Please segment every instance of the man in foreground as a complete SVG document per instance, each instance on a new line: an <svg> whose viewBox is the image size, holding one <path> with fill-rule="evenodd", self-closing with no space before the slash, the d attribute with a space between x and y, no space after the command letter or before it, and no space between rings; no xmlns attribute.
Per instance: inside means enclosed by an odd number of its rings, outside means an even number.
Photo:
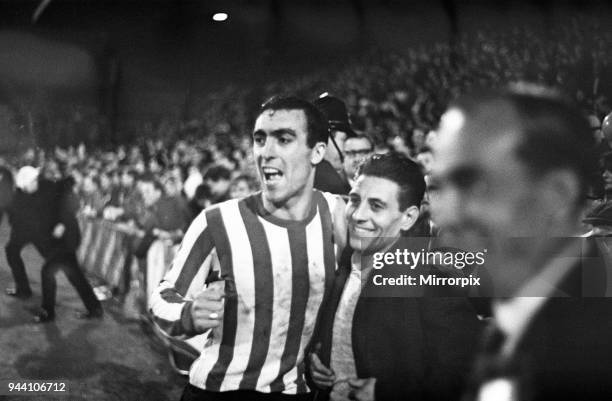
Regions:
<svg viewBox="0 0 612 401"><path fill-rule="evenodd" d="M304 375L304 350L311 337L319 308L332 283L336 265L335 247L341 247L345 231L342 217L343 203L341 198L313 190L315 167L324 157L327 139L326 120L313 105L299 98L272 98L262 106L253 131L253 149L262 191L245 198L231 200L204 210L190 226L170 270L152 297L151 308L157 323L170 335L192 336L212 329L201 356L190 368L190 381L183 394L183 400L225 400L292 399L305 400L310 398ZM204 290L204 278L210 284Z"/></svg>
<svg viewBox="0 0 612 401"><path fill-rule="evenodd" d="M488 249L487 269L494 285L496 300L493 306L493 318L483 345L466 399L485 400L560 400L570 399L593 400L609 399L611 394L612 350L609 339L612 335L612 305L608 299L596 298L604 293L605 271L594 247L577 239L581 206L586 198L587 178L596 167L592 139L587 123L575 109L555 96L539 90L529 93L513 90L500 93L488 93L462 98L449 107L441 120L438 139L435 144L430 188L432 218L454 246L479 246Z"/></svg>

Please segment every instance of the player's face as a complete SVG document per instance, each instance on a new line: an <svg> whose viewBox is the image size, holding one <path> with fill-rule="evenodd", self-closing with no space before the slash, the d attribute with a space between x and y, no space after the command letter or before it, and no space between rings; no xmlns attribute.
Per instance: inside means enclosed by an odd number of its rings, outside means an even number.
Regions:
<svg viewBox="0 0 612 401"><path fill-rule="evenodd" d="M345 215L348 224L350 245L354 250L363 254L369 254L385 250L390 245L400 236L400 231L410 228L418 216L418 212L410 217L400 210L398 198L399 188L398 184L388 179L364 175L359 175L349 195L349 199L345 211Z"/></svg>
<svg viewBox="0 0 612 401"><path fill-rule="evenodd" d="M348 178L353 178L360 163L372 154L373 150L372 146L368 140L364 138L348 138L344 144L344 169L345 173Z"/></svg>
<svg viewBox="0 0 612 401"><path fill-rule="evenodd" d="M247 181L243 180L240 180L232 184L230 191L230 197L233 199L237 199L242 198L247 196L252 192Z"/></svg>
<svg viewBox="0 0 612 401"><path fill-rule="evenodd" d="M542 238L550 224L549 217L554 211L547 200L543 187L544 181L536 179L517 155L516 148L520 138L516 130L509 128L491 137L491 132L481 132L497 128L468 121L463 113L456 109L451 109L442 117L438 138L433 147L434 158L429 182L430 208L433 220L457 246L477 247L496 246L496 251L502 251L505 256L513 256L507 240L512 237Z"/></svg>
<svg viewBox="0 0 612 401"><path fill-rule="evenodd" d="M253 135L253 150L258 172L262 185L262 190L264 198L278 207L298 198L312 189L314 177L314 165L322 159L321 145L309 148L307 142L307 120L305 114L302 110L266 110L256 119Z"/></svg>

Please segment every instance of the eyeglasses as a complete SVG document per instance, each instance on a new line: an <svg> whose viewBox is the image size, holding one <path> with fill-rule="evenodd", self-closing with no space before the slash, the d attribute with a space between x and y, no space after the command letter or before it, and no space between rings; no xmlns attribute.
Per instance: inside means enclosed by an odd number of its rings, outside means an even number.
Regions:
<svg viewBox="0 0 612 401"><path fill-rule="evenodd" d="M368 149L370 148L366 149L361 149L346 151L344 153L346 157L350 157L352 158L360 156L365 156L369 155L372 151L372 149Z"/></svg>

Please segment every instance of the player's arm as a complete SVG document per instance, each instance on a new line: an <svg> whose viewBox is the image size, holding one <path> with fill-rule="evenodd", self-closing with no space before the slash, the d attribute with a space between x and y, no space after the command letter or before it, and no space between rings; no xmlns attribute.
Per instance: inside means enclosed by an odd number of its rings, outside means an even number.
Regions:
<svg viewBox="0 0 612 401"><path fill-rule="evenodd" d="M192 336L202 331L196 328L192 313L194 300L185 299L185 296L197 277L206 277L210 271L215 255L211 234L206 221L206 216L203 211L192 223L186 233L169 270L157 288L151 295L150 309L155 321L163 331L172 336ZM203 274L197 273L204 268Z"/></svg>

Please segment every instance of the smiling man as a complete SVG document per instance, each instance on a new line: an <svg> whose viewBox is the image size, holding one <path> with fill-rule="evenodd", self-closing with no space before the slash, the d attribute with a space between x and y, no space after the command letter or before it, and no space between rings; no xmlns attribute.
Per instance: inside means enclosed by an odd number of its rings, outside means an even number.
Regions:
<svg viewBox="0 0 612 401"><path fill-rule="evenodd" d="M487 269L496 292L493 307L493 315L472 380L472 388L465 400L596 400L611 399L612 348L609 340L612 334L612 303L604 295L608 273L593 241L579 239L579 216L585 200L588 180L595 168L594 142L586 120L571 104L542 88L513 89L506 91L474 94L461 97L452 104L442 117L434 150L431 205L432 217L443 233L457 245L487 246L488 250Z"/></svg>
<svg viewBox="0 0 612 401"><path fill-rule="evenodd" d="M311 337L320 306L333 281L336 266L335 251L342 248L345 229L342 213L345 204L339 197L313 190L315 167L323 158L326 149L327 133L326 122L318 110L308 102L294 97L274 98L262 105L253 130L253 149L262 191L244 198L227 201L204 210L190 226L170 270L155 293L151 303L152 311L160 327L171 335L193 336L211 329L200 357L191 367L189 383L184 392L182 400L254 400L263 399L286 400L307 400L310 396L304 375L304 350Z"/></svg>
<svg viewBox="0 0 612 401"><path fill-rule="evenodd" d="M368 292L373 270L373 255L398 248L401 232L410 229L419 217L419 206L426 186L418 165L402 154L393 152L385 155L373 155L360 166L345 212L349 231L350 246L354 249L350 265L340 267L329 302L326 306L315 339L315 353L311 354L310 364L313 381L332 400L356 399L361 400L456 400L460 394L462 372L469 366L471 344L477 340L478 323L476 314L464 298L416 297L407 293L399 296L384 291Z"/></svg>

